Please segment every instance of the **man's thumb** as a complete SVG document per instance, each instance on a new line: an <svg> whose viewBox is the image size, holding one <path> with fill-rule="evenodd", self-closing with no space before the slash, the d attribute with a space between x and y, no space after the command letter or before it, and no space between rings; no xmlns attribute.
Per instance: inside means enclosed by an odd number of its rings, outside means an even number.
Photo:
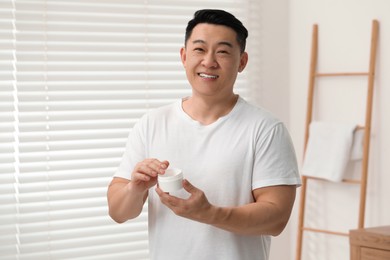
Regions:
<svg viewBox="0 0 390 260"><path fill-rule="evenodd" d="M192 193L196 191L198 189L190 183L187 179L184 179L183 182L183 187L187 192Z"/></svg>

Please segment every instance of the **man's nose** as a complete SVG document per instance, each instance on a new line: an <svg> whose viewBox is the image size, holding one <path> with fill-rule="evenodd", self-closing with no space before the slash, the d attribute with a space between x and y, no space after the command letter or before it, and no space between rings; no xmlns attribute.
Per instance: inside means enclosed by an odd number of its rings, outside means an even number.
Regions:
<svg viewBox="0 0 390 260"><path fill-rule="evenodd" d="M212 53L207 53L204 57L203 62L202 60L202 65L206 67L207 68L214 68L218 67L218 63L217 63L215 55Z"/></svg>

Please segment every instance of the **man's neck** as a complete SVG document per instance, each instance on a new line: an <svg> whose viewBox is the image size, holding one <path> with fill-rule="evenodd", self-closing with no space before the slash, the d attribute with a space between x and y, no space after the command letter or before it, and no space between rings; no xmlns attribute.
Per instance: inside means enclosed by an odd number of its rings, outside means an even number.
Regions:
<svg viewBox="0 0 390 260"><path fill-rule="evenodd" d="M219 119L219 118L229 114L234 107L238 99L238 95L233 93L228 97L218 100L212 98L208 98L193 96L183 101L182 106L184 111L193 119L199 122L204 125L208 125L213 123Z"/></svg>

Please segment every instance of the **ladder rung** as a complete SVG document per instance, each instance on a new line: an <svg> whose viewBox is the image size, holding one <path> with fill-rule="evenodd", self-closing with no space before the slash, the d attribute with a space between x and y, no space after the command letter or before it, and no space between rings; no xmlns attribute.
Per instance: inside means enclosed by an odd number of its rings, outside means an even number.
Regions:
<svg viewBox="0 0 390 260"><path fill-rule="evenodd" d="M306 231L321 233L329 234L334 235L345 236L349 236L349 233L339 232L327 230L319 229L304 227L303 230Z"/></svg>
<svg viewBox="0 0 390 260"><path fill-rule="evenodd" d="M345 183L356 184L361 184L361 180L351 179L344 179L341 181Z"/></svg>
<svg viewBox="0 0 390 260"><path fill-rule="evenodd" d="M358 184L362 183L361 182L361 180L351 179L344 179L343 178L342 183ZM306 176L306 175L304 176L308 179L323 181L329 181L327 180L322 178L310 176Z"/></svg>
<svg viewBox="0 0 390 260"><path fill-rule="evenodd" d="M342 76L367 76L371 75L367 72L341 72L339 73L316 73L315 76L318 77L325 77Z"/></svg>

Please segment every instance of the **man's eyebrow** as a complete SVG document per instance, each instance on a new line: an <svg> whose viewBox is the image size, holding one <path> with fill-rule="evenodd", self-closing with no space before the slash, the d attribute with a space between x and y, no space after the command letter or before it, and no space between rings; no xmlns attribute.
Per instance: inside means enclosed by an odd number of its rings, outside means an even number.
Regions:
<svg viewBox="0 0 390 260"><path fill-rule="evenodd" d="M233 48L233 44L227 41L222 41L217 44L219 45L223 45L227 46L231 48ZM192 41L193 44L198 44L196 43L205 44L207 43L203 40L200 39Z"/></svg>
<svg viewBox="0 0 390 260"><path fill-rule="evenodd" d="M233 44L229 42L223 41L221 42L219 42L218 45L223 45L227 46L231 48L233 48Z"/></svg>
<svg viewBox="0 0 390 260"><path fill-rule="evenodd" d="M199 40L195 40L191 42L194 44L199 43L203 44L207 43L203 40L197 39Z"/></svg>

